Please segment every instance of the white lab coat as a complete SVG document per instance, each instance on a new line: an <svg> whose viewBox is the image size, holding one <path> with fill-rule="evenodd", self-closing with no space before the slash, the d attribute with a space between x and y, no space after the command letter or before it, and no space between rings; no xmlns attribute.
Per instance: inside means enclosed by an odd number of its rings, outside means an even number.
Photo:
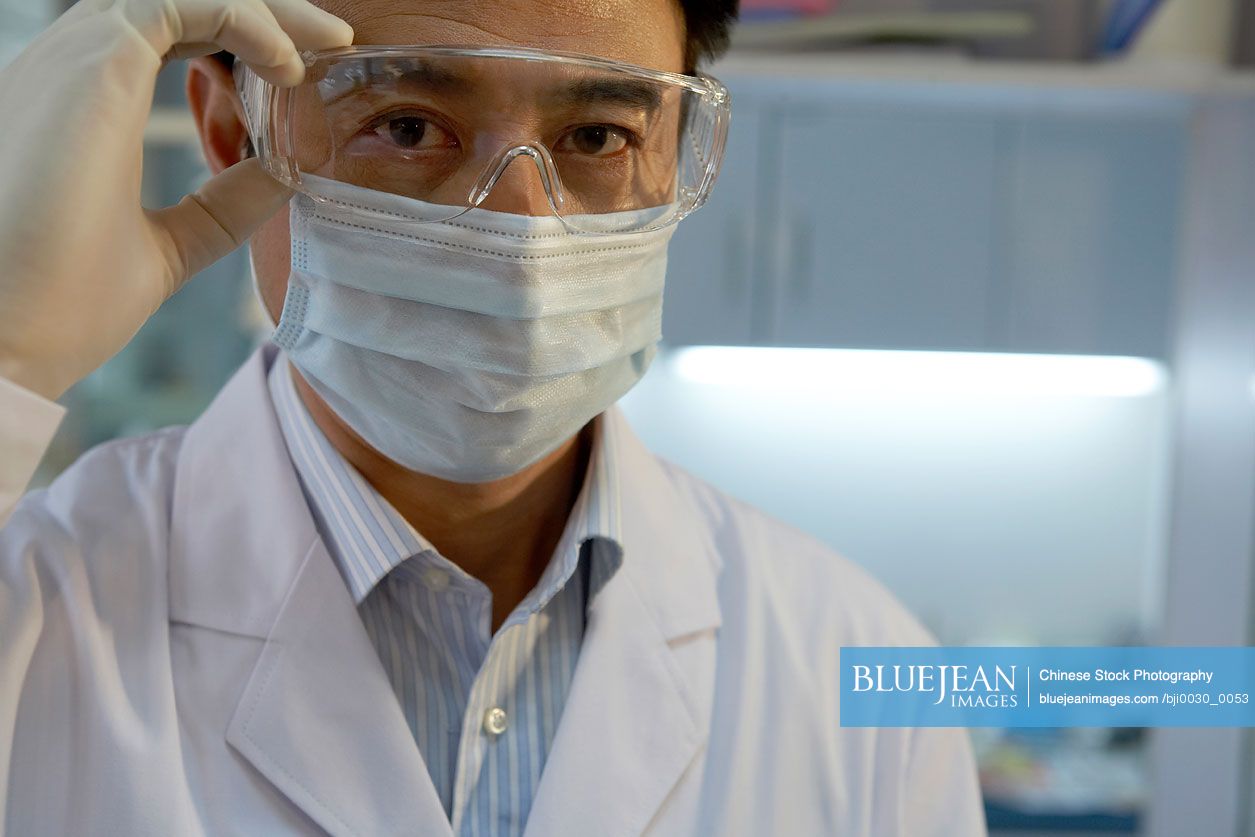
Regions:
<svg viewBox="0 0 1255 837"><path fill-rule="evenodd" d="M195 425L104 445L86 455L48 490L27 495L0 534L0 791L0 817L11 835L449 835L450 828L383 668L311 518L281 436L263 378L273 352L263 352L246 364ZM653 456L625 429L621 451L625 563L592 604L583 649L527 828L528 837L640 835L966 837L985 833L970 747L963 730L839 728L838 649L844 644L932 644L929 635L870 576L822 546Z"/></svg>

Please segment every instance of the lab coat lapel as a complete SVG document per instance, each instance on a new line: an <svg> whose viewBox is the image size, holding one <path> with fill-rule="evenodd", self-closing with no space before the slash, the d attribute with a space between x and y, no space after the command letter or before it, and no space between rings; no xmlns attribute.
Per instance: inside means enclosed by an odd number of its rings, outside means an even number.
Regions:
<svg viewBox="0 0 1255 837"><path fill-rule="evenodd" d="M227 731L227 741L284 793L333 835L422 833L452 835L450 827L397 700L343 582L321 542L311 547L249 680Z"/></svg>
<svg viewBox="0 0 1255 837"><path fill-rule="evenodd" d="M603 417L608 444L614 445L620 469L624 557L621 568L590 603L586 632L570 690L529 818L525 837L561 834L634 837L643 833L683 781L687 769L704 749L710 722L716 631L720 618L715 582L718 559L691 498L681 496L656 458L633 436L616 408Z"/></svg>
<svg viewBox="0 0 1255 837"><path fill-rule="evenodd" d="M398 702L343 581L317 533L286 450L266 388L267 349L244 366L185 439L176 483L171 552L171 618L219 630L266 637L224 734L229 744L321 827L333 835L398 834L451 835L451 829Z"/></svg>

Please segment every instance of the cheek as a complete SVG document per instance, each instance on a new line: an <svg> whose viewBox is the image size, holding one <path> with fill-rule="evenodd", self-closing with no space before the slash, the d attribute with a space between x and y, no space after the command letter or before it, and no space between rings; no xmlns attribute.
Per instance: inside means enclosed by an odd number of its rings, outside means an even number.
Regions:
<svg viewBox="0 0 1255 837"><path fill-rule="evenodd" d="M289 216L286 210L277 214L258 229L251 240L252 257L255 266L260 294L273 321L278 322L287 288L290 266L290 237Z"/></svg>

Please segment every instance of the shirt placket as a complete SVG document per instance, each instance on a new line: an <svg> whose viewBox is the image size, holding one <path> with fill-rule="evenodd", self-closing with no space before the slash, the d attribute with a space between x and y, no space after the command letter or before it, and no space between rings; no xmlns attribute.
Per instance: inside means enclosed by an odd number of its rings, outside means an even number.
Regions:
<svg viewBox="0 0 1255 837"><path fill-rule="evenodd" d="M457 834L472 837L497 833L496 824L504 817L512 816L509 800L500 799L496 771L485 769L498 759L507 758L509 748L515 745L519 730L516 722L516 693L522 672L515 670L517 661L526 657L517 653L515 645L525 631L526 622L505 626L491 641L488 652L471 688L461 730L454 793L454 829Z"/></svg>

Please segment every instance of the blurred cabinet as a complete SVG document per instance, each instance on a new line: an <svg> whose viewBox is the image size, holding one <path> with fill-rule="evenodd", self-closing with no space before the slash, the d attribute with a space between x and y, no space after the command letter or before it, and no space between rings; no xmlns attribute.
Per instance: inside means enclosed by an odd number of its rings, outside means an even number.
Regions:
<svg viewBox="0 0 1255 837"><path fill-rule="evenodd" d="M0 0L0 67L4 67L18 55L62 10L62 4L56 0Z"/></svg>
<svg viewBox="0 0 1255 837"><path fill-rule="evenodd" d="M997 183L992 163L998 154L998 123L980 114L957 120L934 112L855 103L848 107L825 105L790 109L779 122L779 209L772 239L775 270L763 275L774 289L768 342L792 345L849 345L892 348L924 345L973 350L986 344L992 266Z"/></svg>
<svg viewBox="0 0 1255 837"><path fill-rule="evenodd" d="M1184 92L1046 86L733 75L734 117L726 165L711 202L682 225L673 242L664 335L670 344L733 344L1120 354L1165 357L1168 353L1192 102Z"/></svg>
<svg viewBox="0 0 1255 837"><path fill-rule="evenodd" d="M1126 102L1101 111L1036 113L1018 120L1010 137L1012 152L1005 192L1007 220L1001 238L1006 259L999 291L1006 295L1006 309L995 337L1009 348L1028 351L1168 356L1182 226L1184 175L1190 119L1188 109L1179 103L1147 108L1144 103Z"/></svg>
<svg viewBox="0 0 1255 837"><path fill-rule="evenodd" d="M731 165L725 167L707 204L678 225L669 249L663 335L669 343L740 345L751 343L755 294L763 291L753 259L757 253L755 245L764 197L760 190L762 152L759 143L763 122L759 100L751 95L736 95L725 158Z"/></svg>

